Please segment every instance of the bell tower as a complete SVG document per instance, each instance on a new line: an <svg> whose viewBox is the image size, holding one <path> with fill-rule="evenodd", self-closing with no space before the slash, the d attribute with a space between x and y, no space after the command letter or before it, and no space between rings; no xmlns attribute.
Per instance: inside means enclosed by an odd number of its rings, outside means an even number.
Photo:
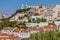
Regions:
<svg viewBox="0 0 60 40"><path fill-rule="evenodd" d="M21 6L21 9L24 9L25 8L23 3Z"/></svg>

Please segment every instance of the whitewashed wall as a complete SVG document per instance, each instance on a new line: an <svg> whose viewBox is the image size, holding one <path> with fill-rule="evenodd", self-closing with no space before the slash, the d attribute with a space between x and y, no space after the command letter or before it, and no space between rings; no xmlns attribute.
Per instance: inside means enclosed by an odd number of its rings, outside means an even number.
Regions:
<svg viewBox="0 0 60 40"><path fill-rule="evenodd" d="M43 27L48 25L48 22L43 22L39 23L26 23L26 26L29 27L33 27L39 25L39 27Z"/></svg>

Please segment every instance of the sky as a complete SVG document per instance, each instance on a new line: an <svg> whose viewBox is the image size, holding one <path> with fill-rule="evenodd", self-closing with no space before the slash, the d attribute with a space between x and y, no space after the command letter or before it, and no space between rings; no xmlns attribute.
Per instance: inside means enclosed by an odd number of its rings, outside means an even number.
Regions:
<svg viewBox="0 0 60 40"><path fill-rule="evenodd" d="M43 5L41 4L48 5L53 5L60 4L60 0L0 0L0 14L4 13L2 14L6 13L7 14L11 14L16 13L14 12L18 9L20 9L21 5L24 4L24 5L27 4L33 4L31 5L35 4L39 4Z"/></svg>

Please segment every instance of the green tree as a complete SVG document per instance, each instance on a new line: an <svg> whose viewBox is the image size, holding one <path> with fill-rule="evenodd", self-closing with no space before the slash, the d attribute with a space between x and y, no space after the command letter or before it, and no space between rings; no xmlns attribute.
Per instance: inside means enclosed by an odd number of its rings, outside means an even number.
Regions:
<svg viewBox="0 0 60 40"><path fill-rule="evenodd" d="M24 18L19 16L18 19L22 19Z"/></svg>
<svg viewBox="0 0 60 40"><path fill-rule="evenodd" d="M25 9L22 9L16 10L16 13L23 12L29 11L31 9L29 8Z"/></svg>
<svg viewBox="0 0 60 40"><path fill-rule="evenodd" d="M60 31L58 32L57 33L57 39L60 40Z"/></svg>
<svg viewBox="0 0 60 40"><path fill-rule="evenodd" d="M39 16L39 14L38 13L34 13L35 16Z"/></svg>
<svg viewBox="0 0 60 40"><path fill-rule="evenodd" d="M0 23L0 30L4 29L3 28L3 27Z"/></svg>
<svg viewBox="0 0 60 40"><path fill-rule="evenodd" d="M35 18L33 18L32 21L33 22L35 23Z"/></svg>
<svg viewBox="0 0 60 40"><path fill-rule="evenodd" d="M9 25L9 20L8 19L4 19L6 20L2 21L1 25L4 27L8 27Z"/></svg>
<svg viewBox="0 0 60 40"><path fill-rule="evenodd" d="M46 22L46 19L44 18L40 19L43 21L41 22Z"/></svg>
<svg viewBox="0 0 60 40"><path fill-rule="evenodd" d="M17 22L15 21L11 21L13 22L9 22L9 26L11 27L15 27L15 26Z"/></svg>
<svg viewBox="0 0 60 40"><path fill-rule="evenodd" d="M28 22L31 22L31 19L29 19Z"/></svg>
<svg viewBox="0 0 60 40"><path fill-rule="evenodd" d="M25 23L21 23L19 24L18 24L20 28L28 29L27 28Z"/></svg>
<svg viewBox="0 0 60 40"><path fill-rule="evenodd" d="M39 23L41 22L41 19L40 18L36 18L36 22Z"/></svg>
<svg viewBox="0 0 60 40"><path fill-rule="evenodd" d="M30 38L26 39L27 40L60 40L60 32L56 31L41 31L35 34L32 34Z"/></svg>

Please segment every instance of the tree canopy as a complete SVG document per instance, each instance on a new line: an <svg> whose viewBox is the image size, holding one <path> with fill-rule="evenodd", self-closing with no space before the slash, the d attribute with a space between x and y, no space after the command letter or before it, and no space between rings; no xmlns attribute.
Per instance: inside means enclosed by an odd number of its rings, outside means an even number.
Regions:
<svg viewBox="0 0 60 40"><path fill-rule="evenodd" d="M32 34L29 38L25 38L24 40L60 40L60 32L56 31L47 31L43 32L45 31L41 31L35 34ZM24 39L22 39L22 40L23 40Z"/></svg>
<svg viewBox="0 0 60 40"><path fill-rule="evenodd" d="M25 12L30 10L30 8L26 8L28 9L22 9L16 10L16 13L21 12Z"/></svg>

